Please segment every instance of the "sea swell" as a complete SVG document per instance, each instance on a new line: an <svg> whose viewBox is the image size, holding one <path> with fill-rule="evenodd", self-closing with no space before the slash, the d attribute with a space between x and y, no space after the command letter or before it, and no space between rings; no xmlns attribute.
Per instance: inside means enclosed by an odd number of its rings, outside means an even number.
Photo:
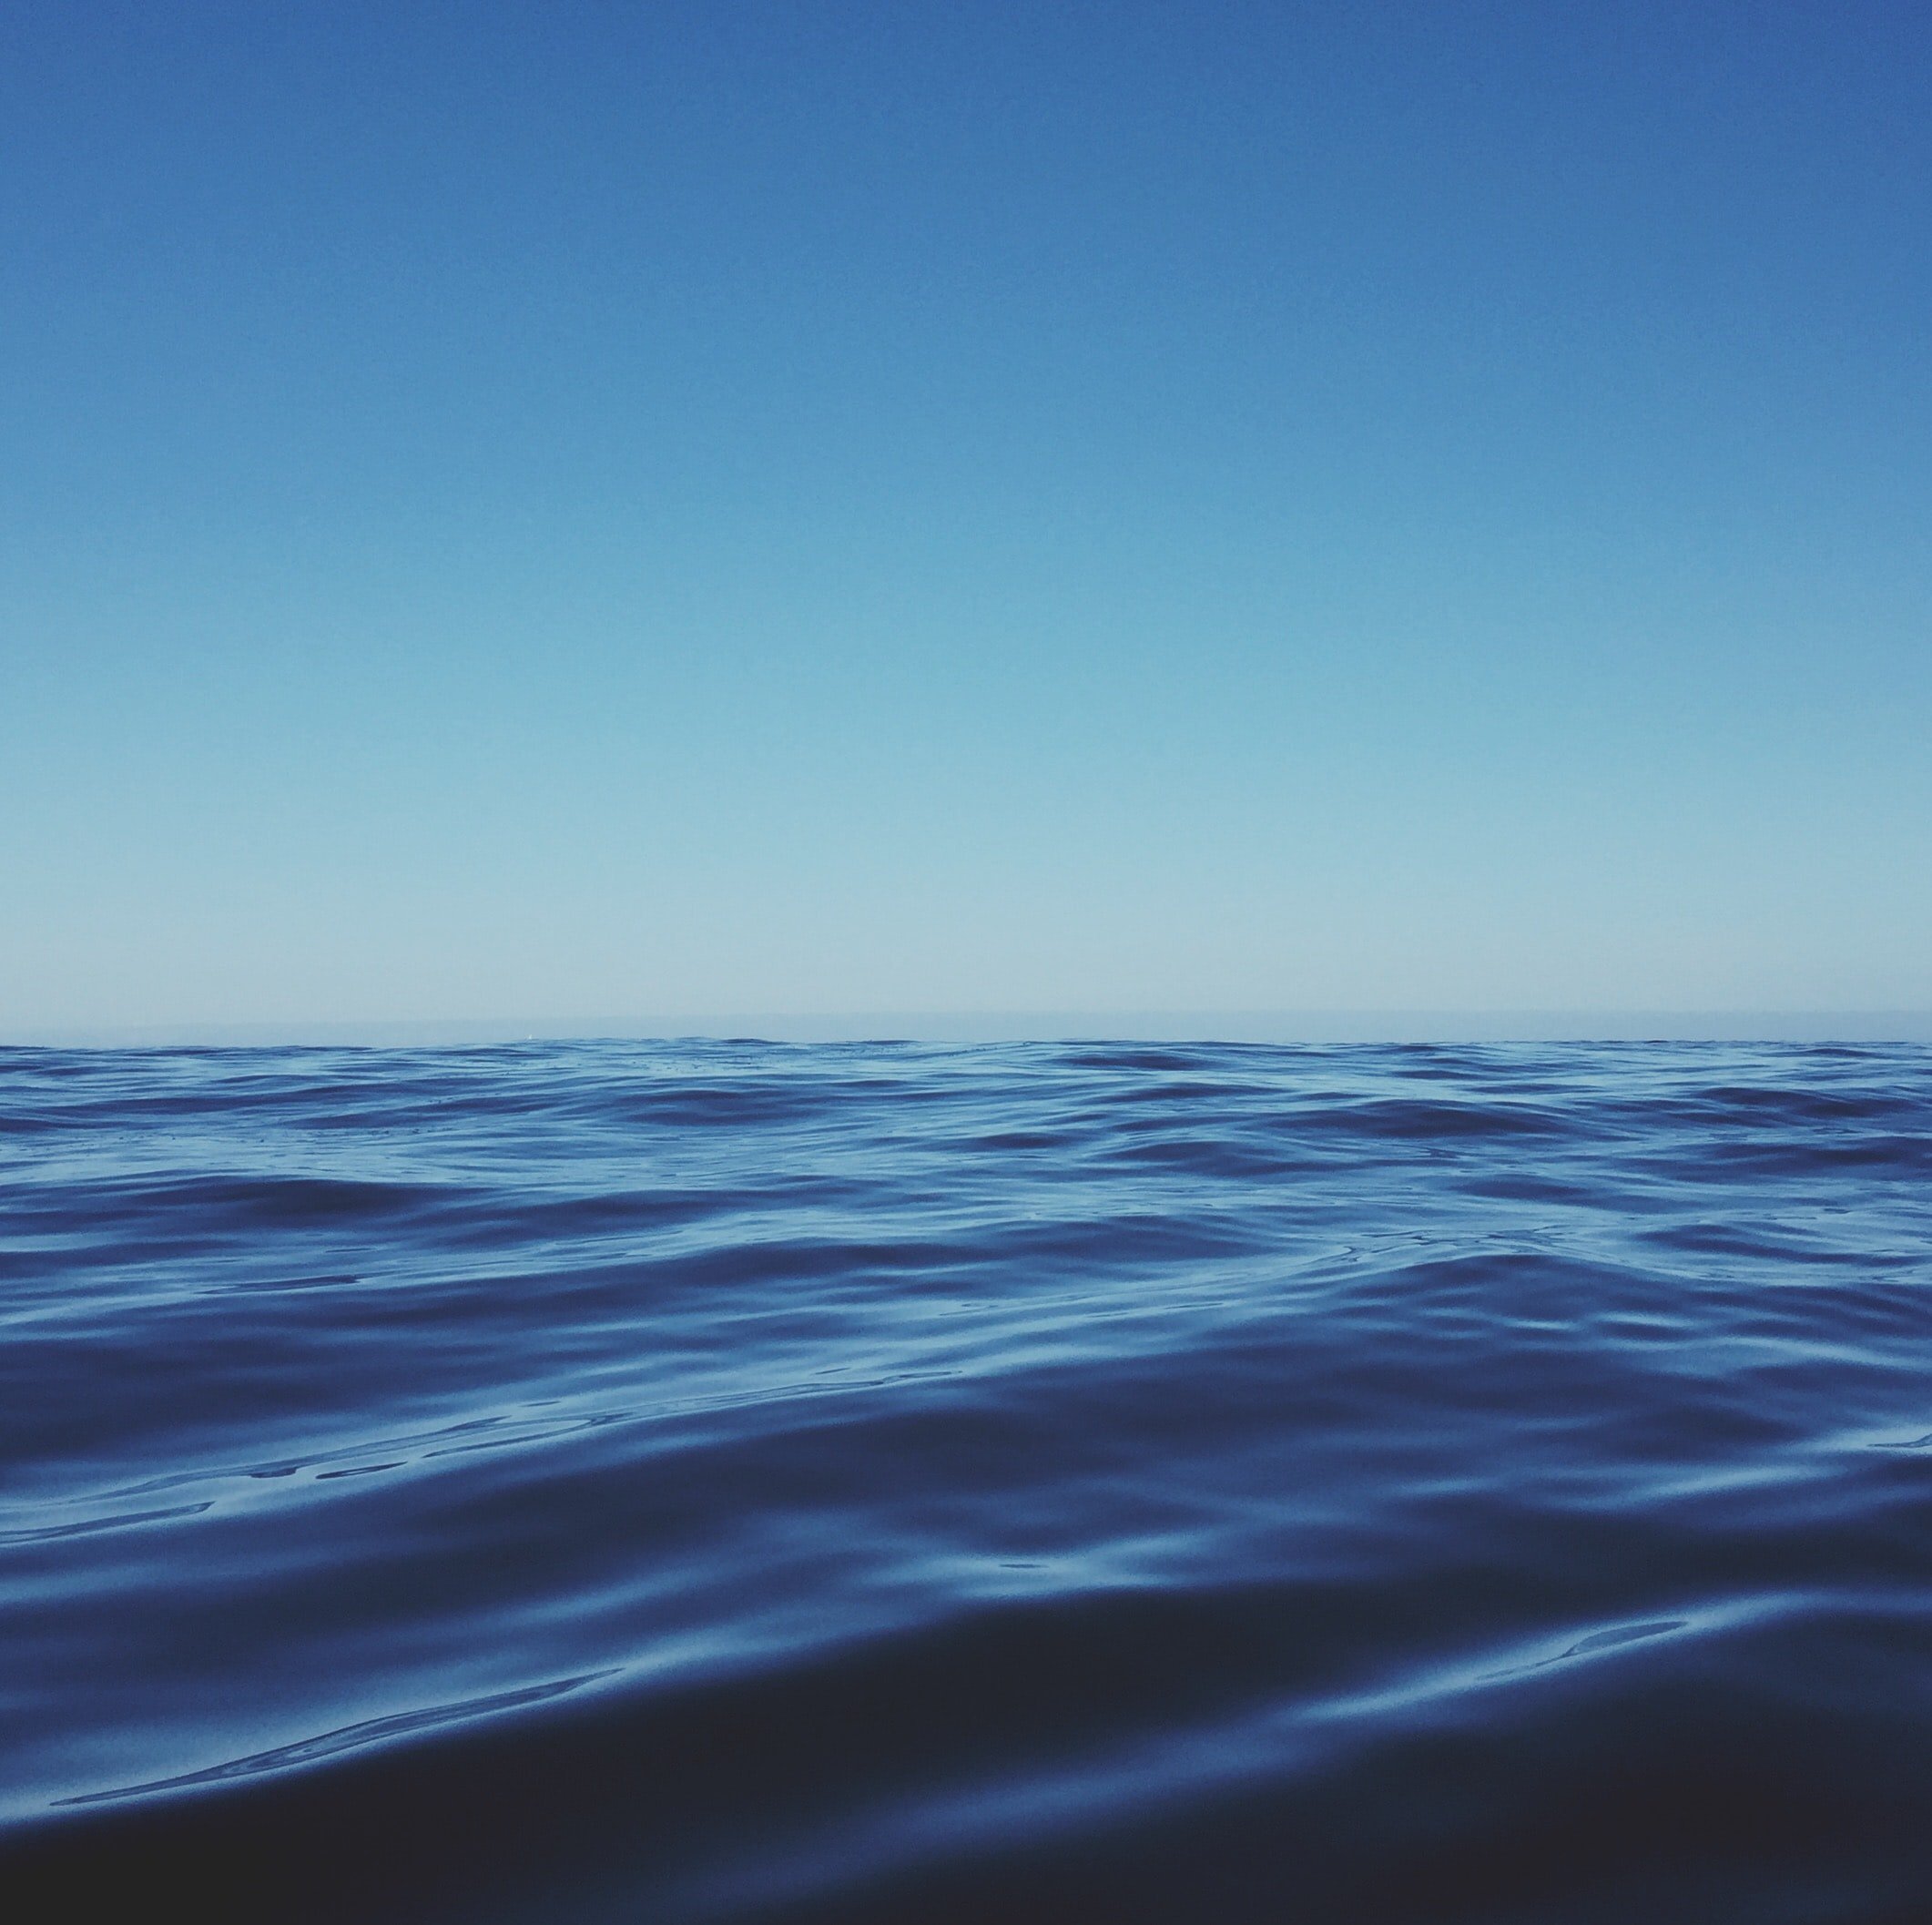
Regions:
<svg viewBox="0 0 1932 1925"><path fill-rule="evenodd" d="M1932 1054L1916 1047L784 1046L749 1043L390 1051L0 1052L0 1880L78 1917L112 1878L193 1889L206 1917L391 1920L1233 1920L1877 1921L1932 1917Z"/></svg>

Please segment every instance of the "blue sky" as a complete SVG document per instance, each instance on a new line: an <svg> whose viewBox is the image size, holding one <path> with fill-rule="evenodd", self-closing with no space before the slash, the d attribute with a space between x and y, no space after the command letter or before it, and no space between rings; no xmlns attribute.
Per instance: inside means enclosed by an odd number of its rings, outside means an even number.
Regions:
<svg viewBox="0 0 1932 1925"><path fill-rule="evenodd" d="M1921 5L50 5L25 0L0 22L0 1029L885 1011L1932 1009L1932 18Z"/></svg>

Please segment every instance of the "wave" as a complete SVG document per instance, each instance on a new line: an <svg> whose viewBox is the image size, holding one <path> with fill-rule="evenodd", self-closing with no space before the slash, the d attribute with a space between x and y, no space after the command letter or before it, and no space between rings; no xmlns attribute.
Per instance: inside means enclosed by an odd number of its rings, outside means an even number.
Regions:
<svg viewBox="0 0 1932 1925"><path fill-rule="evenodd" d="M1858 1925L1932 1916L1922 1792L1932 1773L1932 1050L1781 1046L1388 1047L772 1045L748 1042L424 1049L0 1053L0 1883L36 1915L86 1915L131 1889L192 1890L208 1920L1378 1920L1589 1925L1630 1918Z"/></svg>

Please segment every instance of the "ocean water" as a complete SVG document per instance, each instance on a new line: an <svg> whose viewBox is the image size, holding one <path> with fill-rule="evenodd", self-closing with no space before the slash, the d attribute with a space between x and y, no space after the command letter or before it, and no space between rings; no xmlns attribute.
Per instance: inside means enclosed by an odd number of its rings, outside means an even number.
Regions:
<svg viewBox="0 0 1932 1925"><path fill-rule="evenodd" d="M1920 1047L784 1047L747 1043L410 1051L0 1052L0 1894L25 1920L127 1915L127 1893L187 1901L204 1920L782 1920L1894 1921L1932 1920L1932 1051Z"/></svg>

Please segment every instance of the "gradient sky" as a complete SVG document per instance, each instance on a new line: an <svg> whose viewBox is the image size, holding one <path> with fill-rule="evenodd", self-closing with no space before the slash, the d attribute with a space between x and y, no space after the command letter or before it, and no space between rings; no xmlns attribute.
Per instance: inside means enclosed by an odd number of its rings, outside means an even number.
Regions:
<svg viewBox="0 0 1932 1925"><path fill-rule="evenodd" d="M0 1027L841 1010L1932 1008L1932 11L1906 5L583 5L8 2L0 25Z"/></svg>

